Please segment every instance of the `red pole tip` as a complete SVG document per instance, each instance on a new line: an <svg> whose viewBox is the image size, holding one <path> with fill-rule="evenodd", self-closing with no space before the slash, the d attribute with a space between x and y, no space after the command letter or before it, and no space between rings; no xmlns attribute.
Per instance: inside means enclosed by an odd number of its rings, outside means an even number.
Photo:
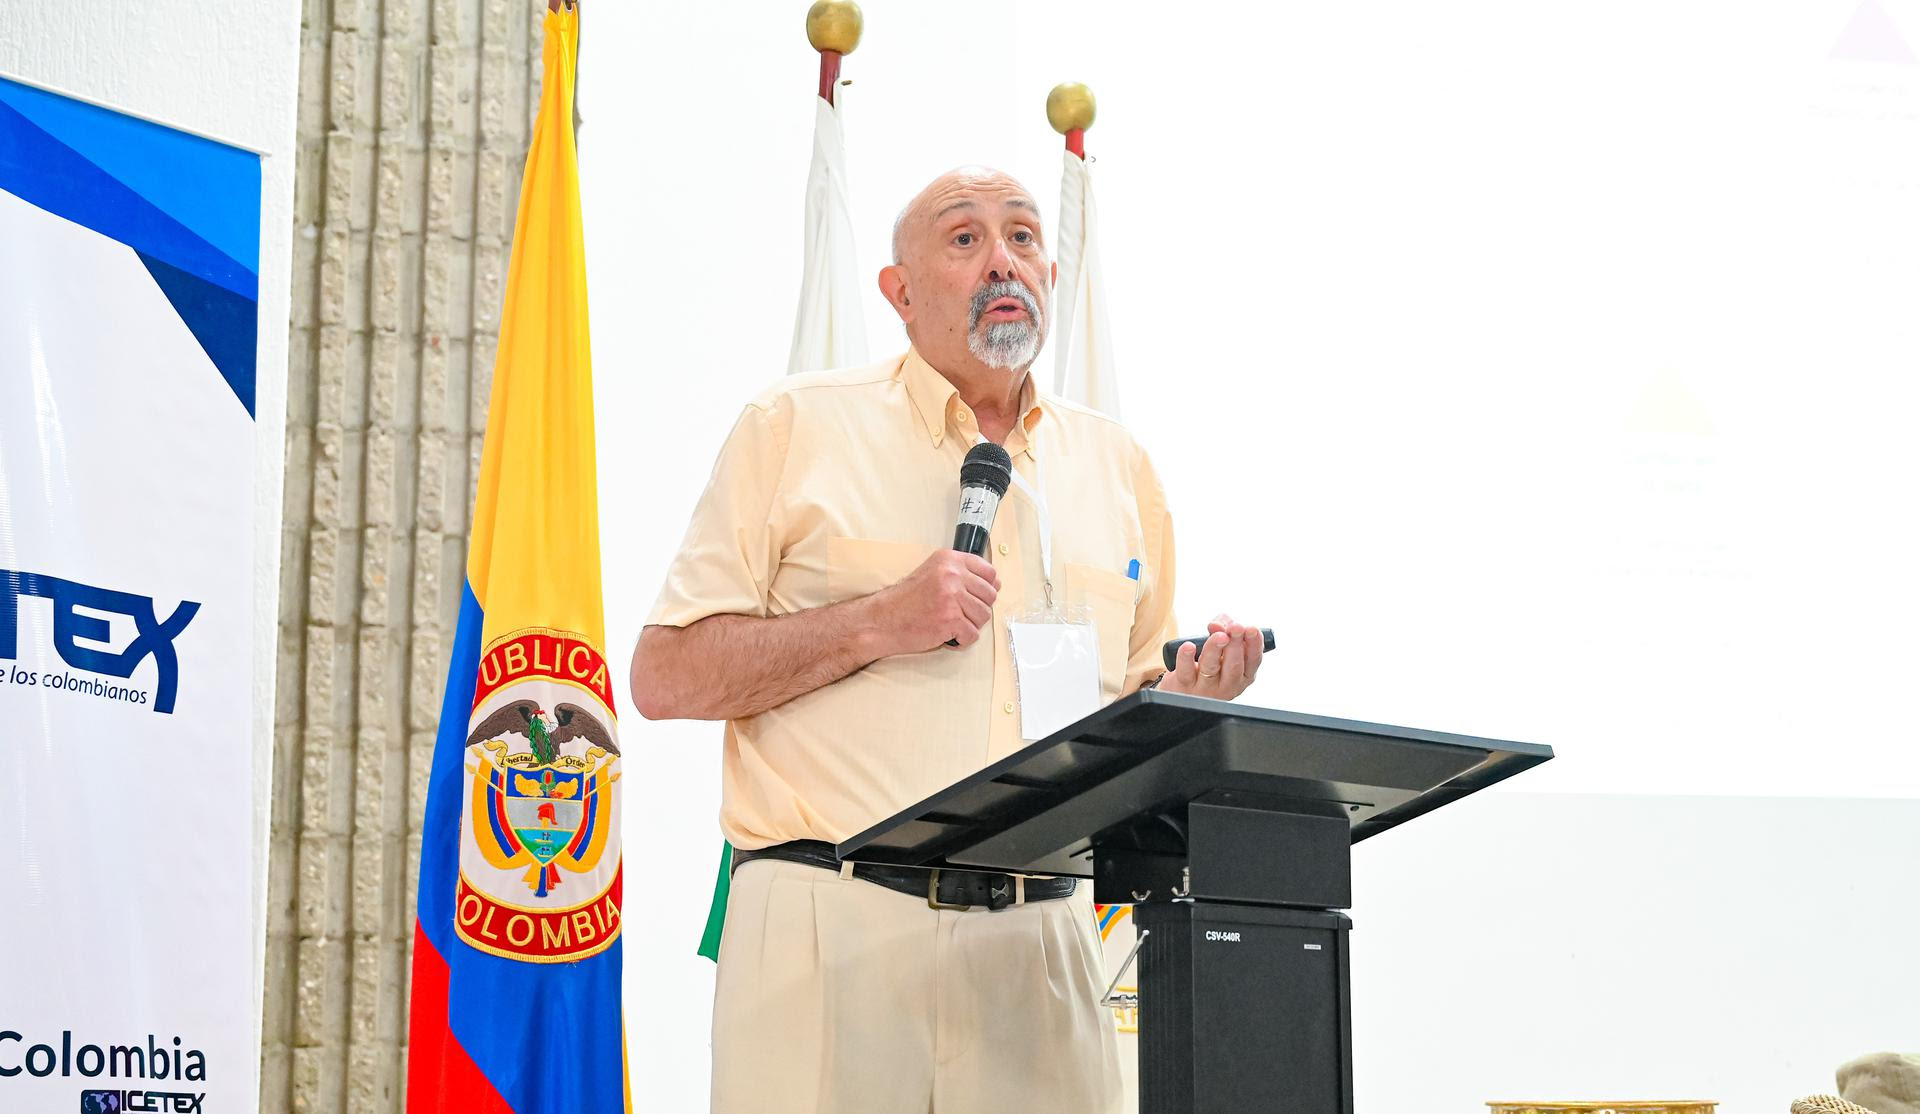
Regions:
<svg viewBox="0 0 1920 1114"><path fill-rule="evenodd" d="M1084 160L1086 156L1084 146L1084 129L1070 129L1065 133L1065 143L1066 149Z"/></svg>
<svg viewBox="0 0 1920 1114"><path fill-rule="evenodd" d="M843 55L835 51L824 50L820 52L821 59L818 95L830 105L835 103L835 89L839 81L840 67Z"/></svg>

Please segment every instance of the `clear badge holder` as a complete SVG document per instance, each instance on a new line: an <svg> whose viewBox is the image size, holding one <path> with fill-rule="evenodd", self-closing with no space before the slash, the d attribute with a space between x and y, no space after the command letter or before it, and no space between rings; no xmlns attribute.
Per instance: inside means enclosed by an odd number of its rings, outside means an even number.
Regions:
<svg viewBox="0 0 1920 1114"><path fill-rule="evenodd" d="M1009 622L1008 628L1020 701L1022 738L1027 741L1042 739L1099 709L1101 696L1098 634L1090 608L1055 603L1049 590L1045 605Z"/></svg>

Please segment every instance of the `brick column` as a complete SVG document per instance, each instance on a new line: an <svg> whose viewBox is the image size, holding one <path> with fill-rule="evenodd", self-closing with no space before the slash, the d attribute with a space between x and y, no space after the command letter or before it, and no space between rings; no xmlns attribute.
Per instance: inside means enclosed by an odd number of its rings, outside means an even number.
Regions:
<svg viewBox="0 0 1920 1114"><path fill-rule="evenodd" d="M439 699L462 584L473 478L479 454L522 159L538 94L541 5L533 0L307 0L303 21L281 607L261 1110L311 1112L399 1111L404 1100L406 1007L419 831Z"/></svg>

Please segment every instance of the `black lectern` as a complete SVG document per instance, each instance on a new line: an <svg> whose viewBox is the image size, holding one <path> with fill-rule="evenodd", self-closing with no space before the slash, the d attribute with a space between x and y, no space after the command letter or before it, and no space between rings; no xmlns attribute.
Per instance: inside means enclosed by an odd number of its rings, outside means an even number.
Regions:
<svg viewBox="0 0 1920 1114"><path fill-rule="evenodd" d="M1347 936L1350 900L1350 845L1553 757L1548 747L1297 714L1150 690L1127 697L876 825L837 847L843 860L1092 877L1098 902L1131 905L1144 942L1139 954L1141 1114L1349 1114L1353 1111Z"/></svg>

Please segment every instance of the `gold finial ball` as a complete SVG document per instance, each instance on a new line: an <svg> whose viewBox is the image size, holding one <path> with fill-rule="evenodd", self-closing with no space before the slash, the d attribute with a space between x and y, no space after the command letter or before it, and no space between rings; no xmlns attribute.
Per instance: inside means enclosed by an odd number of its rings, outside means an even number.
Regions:
<svg viewBox="0 0 1920 1114"><path fill-rule="evenodd" d="M1047 117L1054 130L1062 134L1075 130L1084 130L1091 127L1095 119L1096 105L1094 95L1086 85L1075 82L1058 84L1049 93L1046 103Z"/></svg>
<svg viewBox="0 0 1920 1114"><path fill-rule="evenodd" d="M817 0L807 12L806 29L809 42L816 50L850 54L859 45L863 27L863 17L859 5L851 0Z"/></svg>

